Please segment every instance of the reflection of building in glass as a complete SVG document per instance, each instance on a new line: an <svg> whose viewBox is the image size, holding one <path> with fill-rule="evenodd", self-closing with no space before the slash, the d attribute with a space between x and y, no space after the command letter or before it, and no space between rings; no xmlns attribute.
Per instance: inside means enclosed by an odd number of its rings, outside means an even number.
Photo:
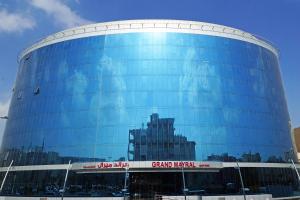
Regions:
<svg viewBox="0 0 300 200"><path fill-rule="evenodd" d="M147 128L141 127L143 128L129 130L129 155L129 159L134 161L157 160L195 160L195 147L196 143L193 141L188 141L186 136L179 135L175 135L174 118L159 118L159 114L155 113L150 116L150 122L147 123Z"/></svg>
<svg viewBox="0 0 300 200"><path fill-rule="evenodd" d="M112 161L105 158L96 158L73 156L63 156L58 153L59 152L53 151L46 151L44 145L44 140L42 146L36 146L30 145L30 147L26 149L24 148L19 149L17 148L8 149L3 152L0 153L0 165L4 165L4 163L8 161L13 160L15 165L23 165L28 164L32 165L45 164L56 164L67 163L71 160L73 163L76 162L101 162ZM112 160L115 161L125 161L125 157L119 157L118 159Z"/></svg>
<svg viewBox="0 0 300 200"><path fill-rule="evenodd" d="M238 158L234 156L228 155L228 153L225 153L221 155L217 155L213 154L209 156L208 156L207 160L211 161L215 161L232 162L237 162L235 161L244 162L261 162L261 157L259 153L254 153L248 152L250 153L244 153L239 157Z"/></svg>
<svg viewBox="0 0 300 200"><path fill-rule="evenodd" d="M14 149L10 149L5 151L5 153L0 153L0 165L8 161L6 160L14 160L14 164L17 165L24 165L24 163L27 163L31 165L43 164L47 163L48 164L53 164L68 163L70 159L73 162L103 162L108 160L100 158L95 158L68 156L61 156L58 152L52 151L43 151L43 148L39 146L36 146L28 150L22 149L21 150L16 148ZM120 158L120 160L125 160L124 158Z"/></svg>

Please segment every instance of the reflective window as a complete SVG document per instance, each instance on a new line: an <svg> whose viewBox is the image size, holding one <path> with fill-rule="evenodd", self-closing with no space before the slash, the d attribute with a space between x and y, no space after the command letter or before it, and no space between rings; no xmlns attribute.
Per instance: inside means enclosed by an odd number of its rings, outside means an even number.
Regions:
<svg viewBox="0 0 300 200"><path fill-rule="evenodd" d="M70 40L46 46L36 50L21 60L2 145L1 156L1 166L7 166L13 158L15 165L25 165L67 163L70 159L74 162L128 160L205 160L259 162L286 162L290 155L291 144L288 112L284 96L277 57L270 51L257 45L233 39L212 36L175 33L127 33L92 37Z"/></svg>
<svg viewBox="0 0 300 200"><path fill-rule="evenodd" d="M186 195L208 196L213 195L242 195L241 179L236 168L224 168L219 171L197 172L190 172L186 171L182 172L130 172L126 184L127 189L126 194L132 197L140 198L149 197L153 198L156 194L174 196L183 195L183 176L184 174L185 186L187 190ZM264 194L272 194L273 197L287 197L299 194L299 183L295 171L290 168L241 168L241 172L245 189L247 195ZM63 186L66 170L51 170L49 171L34 171L10 172L4 185L1 195L14 196L61 196L61 190ZM125 173L79 173L75 171L70 171L67 181L64 196L103 197L121 197L124 195L125 181ZM4 173L0 174L3 178Z"/></svg>

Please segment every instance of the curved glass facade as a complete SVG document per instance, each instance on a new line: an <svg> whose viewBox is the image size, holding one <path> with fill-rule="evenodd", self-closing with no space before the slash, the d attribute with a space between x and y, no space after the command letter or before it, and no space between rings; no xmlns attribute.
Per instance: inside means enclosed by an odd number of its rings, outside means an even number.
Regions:
<svg viewBox="0 0 300 200"><path fill-rule="evenodd" d="M1 150L1 166L7 166L13 158L15 165L56 164L67 163L70 159L74 162L132 160L136 161L149 160L243 161L248 162L286 162L292 145L290 135L289 118L281 80L277 56L269 50L258 45L243 41L222 37L196 34L163 32L142 32L94 36L64 41L37 49L22 58L16 81Z"/></svg>

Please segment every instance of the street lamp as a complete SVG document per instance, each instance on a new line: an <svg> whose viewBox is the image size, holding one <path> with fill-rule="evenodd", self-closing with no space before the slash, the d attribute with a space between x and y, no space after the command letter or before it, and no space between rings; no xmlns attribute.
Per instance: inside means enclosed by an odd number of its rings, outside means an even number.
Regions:
<svg viewBox="0 0 300 200"><path fill-rule="evenodd" d="M129 171L128 173L129 167L130 166L126 166L125 169L124 185L124 188L122 190L124 200L125 200L127 195L128 195L128 188L127 181L129 177Z"/></svg>
<svg viewBox="0 0 300 200"><path fill-rule="evenodd" d="M1 117L0 118L1 119L6 119L7 121L8 117L9 116L3 116Z"/></svg>
<svg viewBox="0 0 300 200"><path fill-rule="evenodd" d="M295 171L299 182L300 182L300 176L297 168L294 162L294 158L296 158L294 149L292 147L290 150L290 157L289 161L291 162L293 167Z"/></svg>
<svg viewBox="0 0 300 200"><path fill-rule="evenodd" d="M238 167L236 167L238 171L240 179L241 185L242 187L244 200L246 200L246 193L245 189L242 175L238 161L237 159L236 162L236 166Z"/></svg>
<svg viewBox="0 0 300 200"><path fill-rule="evenodd" d="M68 177L69 171L71 167L71 160L69 160L69 164L67 169L66 172L64 181L63 188L61 191L60 189L61 193L61 200L65 199L64 198L64 195L66 187L66 185Z"/></svg>
<svg viewBox="0 0 300 200"><path fill-rule="evenodd" d="M13 162L13 159L8 167L4 177L1 184L0 191L0 195L2 192L2 190L6 180L8 174L12 166Z"/></svg>
<svg viewBox="0 0 300 200"><path fill-rule="evenodd" d="M188 188L186 188L185 177L183 166L184 167L183 165L181 169L182 173L182 177L183 187L184 199L186 200L186 195L188 191Z"/></svg>

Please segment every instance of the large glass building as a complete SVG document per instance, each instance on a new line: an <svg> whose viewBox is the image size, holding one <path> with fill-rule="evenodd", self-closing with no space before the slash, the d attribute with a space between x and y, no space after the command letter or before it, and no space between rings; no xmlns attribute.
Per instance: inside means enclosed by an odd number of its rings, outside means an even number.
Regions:
<svg viewBox="0 0 300 200"><path fill-rule="evenodd" d="M125 195L147 197L158 194L167 195L217 195L240 194L242 190L250 194L271 194L275 196L288 196L297 195L298 185L296 174L290 163L293 158L290 123L279 67L278 52L270 43L244 31L219 25L199 22L171 20L130 20L93 24L66 30L49 36L23 51L19 59L19 68L14 88L0 154L1 179L5 181L0 195L19 196L59 196L62 190L66 196L120 196ZM239 164L244 183L244 190L236 167ZM67 169L69 169L65 191L63 187ZM6 178L3 177L12 163Z"/></svg>

